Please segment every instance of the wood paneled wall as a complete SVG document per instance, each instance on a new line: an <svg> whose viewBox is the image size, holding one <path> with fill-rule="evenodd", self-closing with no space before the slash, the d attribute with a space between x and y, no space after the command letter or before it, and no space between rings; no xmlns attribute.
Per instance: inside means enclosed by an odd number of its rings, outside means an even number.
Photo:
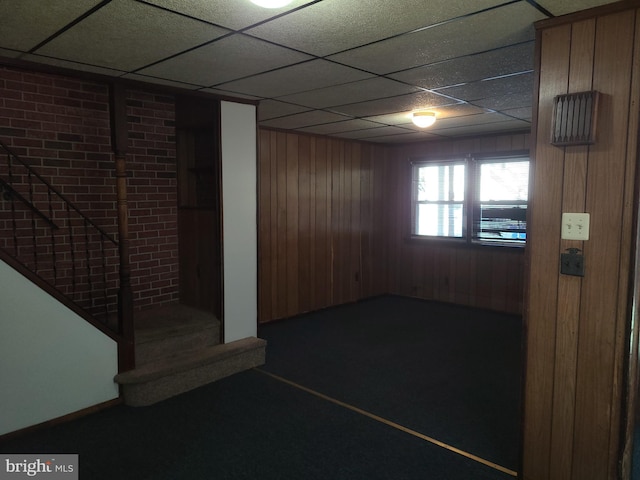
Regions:
<svg viewBox="0 0 640 480"><path fill-rule="evenodd" d="M386 252L384 232L385 190L383 182L387 147L317 136L259 129L259 322L265 322L386 293Z"/></svg>
<svg viewBox="0 0 640 480"><path fill-rule="evenodd" d="M410 207L411 173L410 158L421 157L439 158L455 155L501 153L528 150L530 134L518 134L469 138L453 141L416 143L394 148L392 152L387 175L390 191L389 208L393 213L389 230L389 287L391 293L518 314L522 313L524 262L523 249L448 244L443 242L408 240L410 229Z"/></svg>
<svg viewBox="0 0 640 480"><path fill-rule="evenodd" d="M524 258L522 249L510 248L455 246L431 242L408 241L410 206L410 175L408 157L520 151L529 150L529 133L414 144L402 147L392 147L324 137L261 129L259 135L259 322L265 322L381 294L391 293L515 313L522 313Z"/></svg>
<svg viewBox="0 0 640 480"><path fill-rule="evenodd" d="M638 12L627 4L626 10L601 9L566 20L542 23L538 32L539 64L539 94L534 151L535 162L534 185L531 197L529 254L525 313L527 336L527 355L522 478L529 480L599 480L618 478L618 466L623 405L624 358L628 347L625 341L628 318L634 208L637 202L635 189L638 126L640 38L638 34ZM554 95L594 89L602 93L598 122L597 141L593 146L556 147L549 144ZM584 242L561 240L561 212L588 212L591 216L590 240ZM559 255L571 246L584 251L585 277L576 277L559 274Z"/></svg>

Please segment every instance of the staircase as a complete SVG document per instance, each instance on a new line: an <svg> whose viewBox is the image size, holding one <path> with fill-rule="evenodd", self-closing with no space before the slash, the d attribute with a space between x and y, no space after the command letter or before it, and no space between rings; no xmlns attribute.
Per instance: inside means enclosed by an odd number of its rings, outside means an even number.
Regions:
<svg viewBox="0 0 640 480"><path fill-rule="evenodd" d="M147 406L242 371L264 364L266 341L256 338L248 338L220 345L220 322L213 314L180 304L173 304L140 312L136 316L134 325L135 331L135 350L136 368L117 375L114 380L121 386L125 404L132 406Z"/></svg>
<svg viewBox="0 0 640 480"><path fill-rule="evenodd" d="M266 341L255 338L247 338L221 345L220 321L212 314L176 304L133 313L129 267L123 268L123 237L120 233L120 242L99 227L27 163L14 154L5 143L0 142L0 260L10 265L118 343L119 373L114 379L120 386L125 403L132 406L149 405L244 370L264 364ZM114 275L115 265L120 261L119 275ZM131 370L134 358L136 368Z"/></svg>

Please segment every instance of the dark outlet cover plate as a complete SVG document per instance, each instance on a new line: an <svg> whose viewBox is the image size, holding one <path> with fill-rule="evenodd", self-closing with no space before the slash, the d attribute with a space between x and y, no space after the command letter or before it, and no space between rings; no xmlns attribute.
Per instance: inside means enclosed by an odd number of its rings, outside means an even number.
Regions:
<svg viewBox="0 0 640 480"><path fill-rule="evenodd" d="M562 274L578 276L584 276L584 259L582 254L563 253L561 256L561 272Z"/></svg>

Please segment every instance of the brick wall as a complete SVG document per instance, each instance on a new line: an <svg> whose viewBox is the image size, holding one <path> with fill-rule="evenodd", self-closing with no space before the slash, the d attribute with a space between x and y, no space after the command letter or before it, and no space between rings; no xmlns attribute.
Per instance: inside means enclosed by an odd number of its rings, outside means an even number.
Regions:
<svg viewBox="0 0 640 480"><path fill-rule="evenodd" d="M128 134L129 142L128 169L130 173L128 194L130 219L132 282L136 307L140 308L178 300L178 250L176 156L175 141L175 102L173 98L136 91L127 91Z"/></svg>
<svg viewBox="0 0 640 480"><path fill-rule="evenodd" d="M32 73L0 68L0 140L9 145L11 149L51 183L82 210L90 212L94 218L102 218L101 225L113 234L116 230L115 220L111 214L115 206L115 185L112 178L113 167L111 157L108 94L108 86L59 76Z"/></svg>
<svg viewBox="0 0 640 480"><path fill-rule="evenodd" d="M109 235L117 237L116 189L110 135L108 85L86 80L0 67L0 139ZM175 135L173 98L128 91L128 107L131 152L128 156L132 273L135 307L140 308L177 299L178 286ZM60 288L86 308L104 309L102 300L88 293L89 288L103 292L107 296L111 311L115 310L115 294L117 290L117 251L104 242L78 218L61 211L49 215L48 190L36 181L29 181L24 169L20 170L14 163L12 171L16 189L61 227L53 233L56 256L52 255L50 229L42 219L34 216L20 202L0 201L0 245L32 268L37 264L40 275ZM0 159L0 179L8 176L6 155ZM36 241L38 255L34 255L33 237ZM62 205L53 195L53 206ZM74 286L72 260L76 265Z"/></svg>

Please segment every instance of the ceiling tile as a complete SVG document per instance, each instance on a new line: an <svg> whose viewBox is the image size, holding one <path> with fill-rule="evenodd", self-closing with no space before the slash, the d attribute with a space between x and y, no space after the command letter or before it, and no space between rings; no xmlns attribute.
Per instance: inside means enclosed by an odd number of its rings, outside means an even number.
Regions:
<svg viewBox="0 0 640 480"><path fill-rule="evenodd" d="M349 104L332 108L332 110L341 113L358 117L368 117L393 113L403 112L411 110L426 109L454 103L449 98L429 92L421 92L417 93L409 94L372 101Z"/></svg>
<svg viewBox="0 0 640 480"><path fill-rule="evenodd" d="M547 17L526 2L518 2L418 31L328 57L330 59L344 64L381 74L396 72L410 68L442 61L453 58L482 52L509 45L533 40L535 36L533 22Z"/></svg>
<svg viewBox="0 0 640 480"><path fill-rule="evenodd" d="M396 73L388 76L404 82L430 89L456 85L512 73L523 72L533 69L534 45L533 40L524 43L466 56L459 57L441 62Z"/></svg>
<svg viewBox="0 0 640 480"><path fill-rule="evenodd" d="M22 60L64 68L79 71L88 72L110 76L120 76L125 72L118 70L112 69L63 60L32 54L25 54L20 58Z"/></svg>
<svg viewBox="0 0 640 480"><path fill-rule="evenodd" d="M355 82L319 89L282 97L278 99L313 108L325 108L343 104L346 98L354 103L364 101L400 95L423 90L395 81L380 77L376 77Z"/></svg>
<svg viewBox="0 0 640 480"><path fill-rule="evenodd" d="M410 132L402 134L387 136L381 136L366 138L366 141L371 142L390 144L400 144L414 142L440 139L441 137L436 135L430 134L423 132Z"/></svg>
<svg viewBox="0 0 640 480"><path fill-rule="evenodd" d="M474 104L484 108L499 111L531 106L532 102L532 92L521 92L517 93L512 93L499 95L492 97L475 100L473 102Z"/></svg>
<svg viewBox="0 0 640 480"><path fill-rule="evenodd" d="M480 125L493 125L489 128L487 126L487 131L493 131L497 126L504 127L509 126L510 129L525 129L530 127L530 123L519 121L498 113L493 112L480 114L446 118L447 119L438 119L432 127L425 129L416 126L410 122L405 121L406 123L399 125L400 127L421 132L429 132L435 135L445 134L446 135L453 131L459 132L465 129L477 127L479 130L486 129Z"/></svg>
<svg viewBox="0 0 640 480"><path fill-rule="evenodd" d="M341 132L347 132L366 129L377 128L382 126L376 123L358 119L355 119L338 122L330 123L297 129L299 131L309 133L330 135Z"/></svg>
<svg viewBox="0 0 640 480"><path fill-rule="evenodd" d="M546 17L545 8L554 16L613 2L600 0L476 0L472 1L432 0L295 0L287 7L273 10L260 8L244 0L0 0L0 54L10 66L14 59L172 87L172 91L195 90L226 100L256 103L260 125L370 141L392 143L529 129L532 120L534 53L534 22ZM438 119L434 127L420 131L410 121L410 112L421 109L434 110ZM28 51L49 38L49 42L32 54Z"/></svg>
<svg viewBox="0 0 640 480"><path fill-rule="evenodd" d="M427 131L436 133L442 130L446 130L451 128L468 126L469 125L477 125L483 123L494 123L508 120L497 113L484 113L486 114L470 115L462 117L455 117L438 119L435 124L427 129L421 128L410 122L401 126L410 130Z"/></svg>
<svg viewBox="0 0 640 480"><path fill-rule="evenodd" d="M258 109L258 120L261 121L307 111L309 110L308 108L279 101L273 100L265 100L260 102Z"/></svg>
<svg viewBox="0 0 640 480"><path fill-rule="evenodd" d="M40 48L36 53L53 57L120 70L130 71L140 68L169 56L212 40L226 34L226 30L198 21L174 14L148 5L127 0L114 0L102 8Z"/></svg>
<svg viewBox="0 0 640 480"><path fill-rule="evenodd" d="M354 69L318 59L240 80L219 85L218 87L227 90L268 98L280 97L304 91L336 85L371 77L371 75Z"/></svg>
<svg viewBox="0 0 640 480"><path fill-rule="evenodd" d="M562 15L598 6L615 2L617 0L537 0L537 3L556 16Z"/></svg>
<svg viewBox="0 0 640 480"><path fill-rule="evenodd" d="M144 0L150 3L187 15L234 30L239 30L280 15L309 3L313 3L314 0L295 0L286 7L271 9L260 8L247 0L172 0Z"/></svg>
<svg viewBox="0 0 640 480"><path fill-rule="evenodd" d="M196 85L187 84L166 79L153 77L134 73L127 73L121 76L126 79L155 84L160 85L164 85L172 87L184 89L195 90L199 89L200 87Z"/></svg>
<svg viewBox="0 0 640 480"><path fill-rule="evenodd" d="M519 108L502 110L500 111L505 115L510 116L515 118L524 120L531 121L532 117L532 107L523 107Z"/></svg>
<svg viewBox="0 0 640 480"><path fill-rule="evenodd" d="M533 88L533 73L525 73L470 83L458 86L438 90L438 93L442 93L462 100L469 101L500 96L507 96L532 92Z"/></svg>
<svg viewBox="0 0 640 480"><path fill-rule="evenodd" d="M458 104L438 108L430 109L436 113L437 122L446 118L473 115L487 112L485 110L476 106L468 104ZM365 117L363 119L391 125L403 125L409 123L411 118L411 111L403 112L377 116Z"/></svg>
<svg viewBox="0 0 640 480"><path fill-rule="evenodd" d="M55 33L67 24L84 14L98 4L102 0L58 0L53 2L49 1L44 9L42 0L17 0L0 2L0 25L2 32L0 36L0 47L18 50L27 52Z"/></svg>
<svg viewBox="0 0 640 480"><path fill-rule="evenodd" d="M495 112L486 112L480 114L455 117L444 119L438 119L434 125L430 127L430 131L436 131L458 127L491 123L506 122L514 119Z"/></svg>
<svg viewBox="0 0 640 480"><path fill-rule="evenodd" d="M475 0L471 2L453 2L449 0L430 0L427 9L424 0L404 0L400 1L378 0L324 0L281 18L248 30L249 34L320 56L324 56L426 26L434 24L500 4L501 0Z"/></svg>
<svg viewBox="0 0 640 480"><path fill-rule="evenodd" d="M293 129L301 128L309 126L340 121L347 119L345 116L319 110L312 110L314 111L305 112L284 117L277 118L261 122L262 126L270 127L274 128Z"/></svg>
<svg viewBox="0 0 640 480"><path fill-rule="evenodd" d="M383 136L396 135L403 135L411 132L407 130L399 127L391 126L382 126L384 127L373 128L353 131L340 133L335 134L335 136L343 138L358 139L365 139Z"/></svg>
<svg viewBox="0 0 640 480"><path fill-rule="evenodd" d="M311 59L312 57L250 37L243 35L235 34L177 56L144 69L138 73L146 74L204 86L211 86L269 70Z"/></svg>
<svg viewBox="0 0 640 480"><path fill-rule="evenodd" d="M529 123L517 120L509 120L509 121L474 124L458 127L438 130L436 134L444 136L453 137L467 135L475 135L495 133L510 131L525 131L530 129L530 125Z"/></svg>
<svg viewBox="0 0 640 480"><path fill-rule="evenodd" d="M361 119L379 123L387 125L401 125L405 124L409 122L411 117L411 112L403 111L389 114L379 115L364 117Z"/></svg>
<svg viewBox="0 0 640 480"><path fill-rule="evenodd" d="M199 90L199 91L216 95L223 98L226 97L231 99L233 98L253 100L257 101L261 99L259 97L231 92L220 89L208 88L203 88Z"/></svg>
<svg viewBox="0 0 640 480"><path fill-rule="evenodd" d="M3 48L0 48L0 56L8 58L16 58L23 54L22 52L16 50L12 50Z"/></svg>

